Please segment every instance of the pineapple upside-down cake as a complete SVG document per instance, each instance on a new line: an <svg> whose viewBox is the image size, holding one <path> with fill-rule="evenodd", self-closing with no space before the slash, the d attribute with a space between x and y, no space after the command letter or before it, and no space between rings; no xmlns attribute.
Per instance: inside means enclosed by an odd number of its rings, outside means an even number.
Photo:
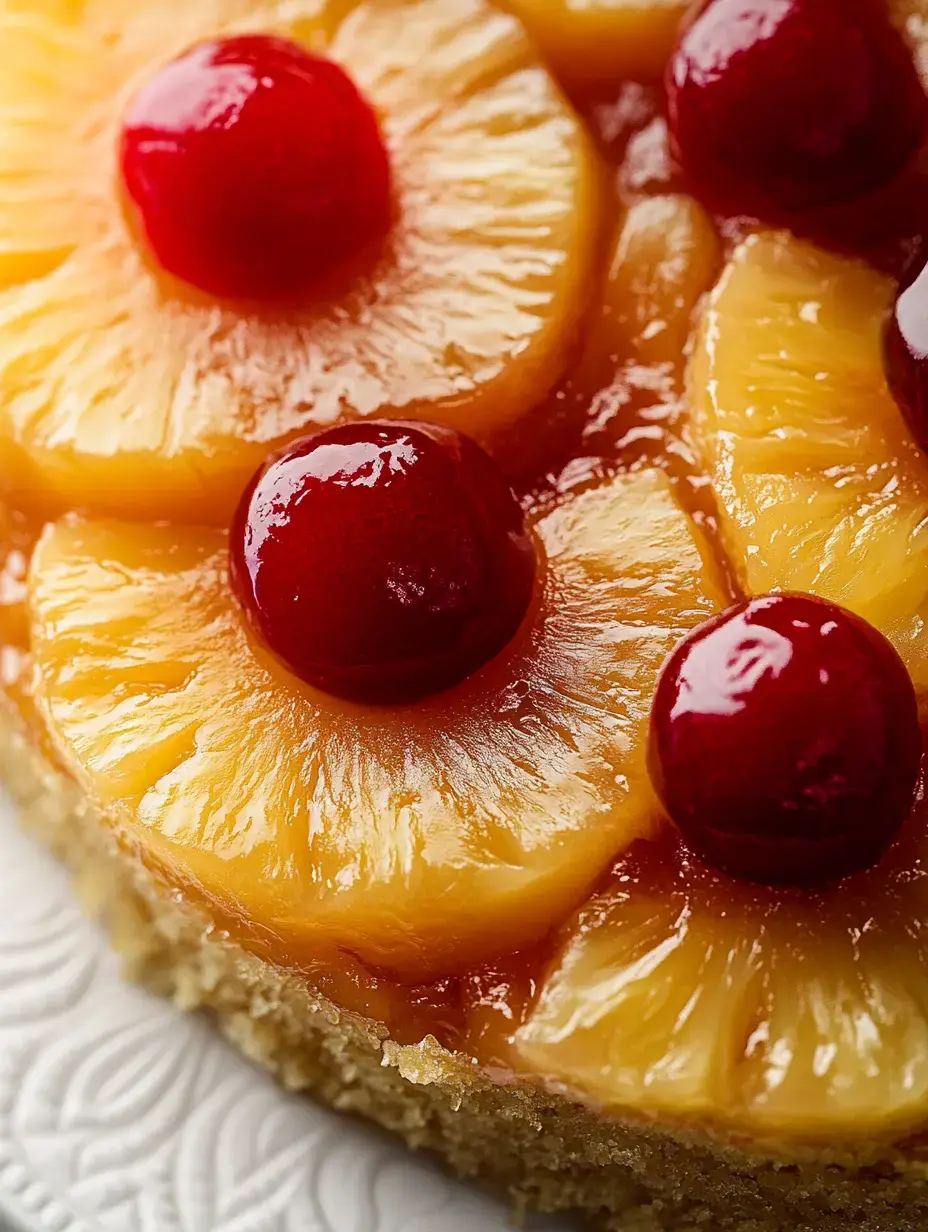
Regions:
<svg viewBox="0 0 928 1232"><path fill-rule="evenodd" d="M135 974L189 1008L209 1008L232 1039L290 1085L369 1116L533 1206L579 1209L611 1229L916 1232L928 1217L928 818L921 779L928 671L928 160L928 5L915 0L348 0L0 0L0 670L3 772L30 822L74 868Z"/></svg>

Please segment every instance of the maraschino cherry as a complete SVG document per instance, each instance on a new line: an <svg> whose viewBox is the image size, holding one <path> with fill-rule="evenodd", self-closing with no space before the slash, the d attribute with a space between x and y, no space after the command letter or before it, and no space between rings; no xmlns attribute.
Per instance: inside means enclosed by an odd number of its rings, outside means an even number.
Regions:
<svg viewBox="0 0 928 1232"><path fill-rule="evenodd" d="M887 322L884 337L884 355L886 375L890 389L903 412L914 436L924 449L928 449L928 264L904 279Z"/></svg>
<svg viewBox="0 0 928 1232"><path fill-rule="evenodd" d="M684 30L667 72L670 129L676 157L698 194L726 214L746 214L776 221L849 201L885 184L906 168L927 135L928 105L910 50L891 23L883 0L709 0Z"/></svg>
<svg viewBox="0 0 928 1232"><path fill-rule="evenodd" d="M491 459L472 440L449 428L401 421L375 421L341 426L296 443L260 471L242 499L231 537L231 574L244 610L257 633L293 672L311 685L340 697L368 703L394 703L423 698L460 682L506 647L525 617L532 595L536 563L534 546L516 498Z"/></svg>
<svg viewBox="0 0 928 1232"><path fill-rule="evenodd" d="M197 45L159 70L137 93L124 119L121 160L124 188L152 254L163 270L213 296L275 301L306 291L322 274L383 238L391 219L390 164L374 112L341 67L287 39L250 34Z"/></svg>
<svg viewBox="0 0 928 1232"><path fill-rule="evenodd" d="M912 807L919 779L922 747L915 690L903 663L889 642L867 623L838 606L810 596L787 593L750 600L705 623L678 647L662 673L653 707L649 756L653 781L665 807L691 849L709 865L743 879L768 884L817 885L874 865L893 843Z"/></svg>

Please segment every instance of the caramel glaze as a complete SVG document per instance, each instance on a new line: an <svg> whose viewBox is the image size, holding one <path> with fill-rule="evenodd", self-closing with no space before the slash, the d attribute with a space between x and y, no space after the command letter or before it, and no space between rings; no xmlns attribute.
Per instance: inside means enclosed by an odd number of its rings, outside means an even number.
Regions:
<svg viewBox="0 0 928 1232"><path fill-rule="evenodd" d="M710 542L732 598L739 595L738 581L721 548L711 490L699 471L685 433L685 352L674 364L643 367L613 353L589 354L589 348L534 416L544 431L494 443L517 492L529 508L543 509L617 471L658 465L667 471L682 503ZM515 954L506 962L420 987L403 986L344 952L322 955L304 975L319 991L348 1010L385 1023L397 1043L415 1043L431 1033L446 1047L462 1051L484 1066L512 1069L511 1036L525 1019L556 943L557 931L532 952ZM574 100L604 156L608 226L603 227L603 246L624 210L643 198L685 189L673 167L659 86L627 82L609 96ZM917 219L928 217L928 158L894 184L856 205L791 223L793 229L865 257L883 269L899 276L923 247ZM32 699L24 582L35 531L19 513L0 516L3 551L0 572L0 687L19 710L28 729L52 760L55 756ZM637 846L604 878L603 885L659 878L671 889L689 861L677 842L670 839ZM756 224L744 219L715 219L725 252Z"/></svg>

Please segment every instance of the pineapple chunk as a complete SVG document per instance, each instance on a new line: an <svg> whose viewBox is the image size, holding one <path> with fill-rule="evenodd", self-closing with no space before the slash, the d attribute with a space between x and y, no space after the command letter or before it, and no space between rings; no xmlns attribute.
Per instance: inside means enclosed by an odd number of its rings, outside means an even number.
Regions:
<svg viewBox="0 0 928 1232"><path fill-rule="evenodd" d="M649 365L665 363L675 367L681 364L685 353L696 307L715 279L720 265L720 243L710 217L693 198L678 193L644 199L631 206L616 235L604 298L604 325L611 319L617 358L631 355L638 364Z"/></svg>
<svg viewBox="0 0 928 1232"><path fill-rule="evenodd" d="M570 926L529 1020L516 1035L514 1049L519 1065L566 1085L600 1106L705 1123L772 1138L893 1135L923 1120L928 1109L928 1004L925 999L924 876L917 870L925 854L924 815L888 863L819 894L765 890L713 875L689 860L669 836L637 844L617 868L612 887L582 910Z"/></svg>
<svg viewBox="0 0 928 1232"><path fill-rule="evenodd" d="M596 313L587 332L584 351L572 381L591 391L591 397L615 379L617 369L627 385L653 388L663 376L673 395L683 372L687 345L697 305L714 281L720 264L720 243L711 219L694 199L681 193L646 198L632 205L618 225L611 244L609 262Z"/></svg>
<svg viewBox="0 0 928 1232"><path fill-rule="evenodd" d="M676 40L678 29L691 0L501 0L501 6L516 14L537 41L544 55L561 78L576 88L619 82L625 79L646 80L660 78Z"/></svg>
<svg viewBox="0 0 928 1232"><path fill-rule="evenodd" d="M43 4L26 12L0 8L0 468L19 500L45 512L76 508L141 518L175 517L223 524L249 477L271 449L297 435L342 419L397 414L449 423L479 437L510 423L537 402L561 373L579 329L597 236L598 168L583 129L536 58L518 22L478 0L162 0L87 0L73 22L50 19ZM116 164L120 118L128 99L155 68L194 41L248 28L278 31L325 50L345 67L378 108L394 164L399 220L379 266L343 285L320 286L316 301L289 312L236 311L162 281L132 239L122 210Z"/></svg>
<svg viewBox="0 0 928 1232"><path fill-rule="evenodd" d="M831 255L780 233L754 236L738 249L714 293L704 320L691 371L693 431L721 505L723 536L747 589L754 594L782 590L809 591L844 605L877 626L895 643L920 689L928 688L928 461L912 439L884 381L880 332L894 284L861 263Z"/></svg>
<svg viewBox="0 0 928 1232"><path fill-rule="evenodd" d="M226 537L217 531L65 520L47 530L32 561L30 598L39 703L61 754L128 843L175 882L195 889L251 941L272 937L278 960L303 964L320 943L345 946L369 962L416 980L477 965L537 940L580 901L618 852L653 825L656 810L644 762L645 728L658 669L674 643L718 606L697 545L662 475L641 472L587 493L542 518L535 528L548 557L540 610L511 649L458 689L418 706L370 711L331 699L300 684L250 640L226 579Z"/></svg>

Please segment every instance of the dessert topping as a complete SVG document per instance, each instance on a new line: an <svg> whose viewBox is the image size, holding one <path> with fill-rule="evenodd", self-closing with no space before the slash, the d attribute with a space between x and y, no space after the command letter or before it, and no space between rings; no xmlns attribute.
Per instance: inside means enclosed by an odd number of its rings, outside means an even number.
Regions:
<svg viewBox="0 0 928 1232"><path fill-rule="evenodd" d="M785 594L753 599L705 623L677 648L663 671L652 710L650 764L656 790L687 843L708 864L739 877L763 883L809 885L833 880L876 864L895 839L912 807L920 772L921 742L915 689L897 652L879 632L844 609L812 596Z"/></svg>
<svg viewBox="0 0 928 1232"><path fill-rule="evenodd" d="M459 683L505 647L526 615L534 585L535 553L520 506L493 462L472 440L449 428L398 421L345 425L300 441L261 470L242 500L231 540L232 576L252 626L300 678L331 694L370 703L392 703L420 698Z"/></svg>
<svg viewBox="0 0 928 1232"><path fill-rule="evenodd" d="M925 138L928 104L909 49L889 19L885 5L871 0L710 0L684 31L667 69L669 118L676 157L698 194L722 212L784 222L797 214L848 201L883 185L905 169Z"/></svg>
<svg viewBox="0 0 928 1232"><path fill-rule="evenodd" d="M391 217L390 164L374 112L341 67L291 41L266 35L247 35L197 45L162 68L139 90L124 120L121 158L123 185L149 248L163 270L213 296L275 301L306 291L319 276L385 237Z"/></svg>

